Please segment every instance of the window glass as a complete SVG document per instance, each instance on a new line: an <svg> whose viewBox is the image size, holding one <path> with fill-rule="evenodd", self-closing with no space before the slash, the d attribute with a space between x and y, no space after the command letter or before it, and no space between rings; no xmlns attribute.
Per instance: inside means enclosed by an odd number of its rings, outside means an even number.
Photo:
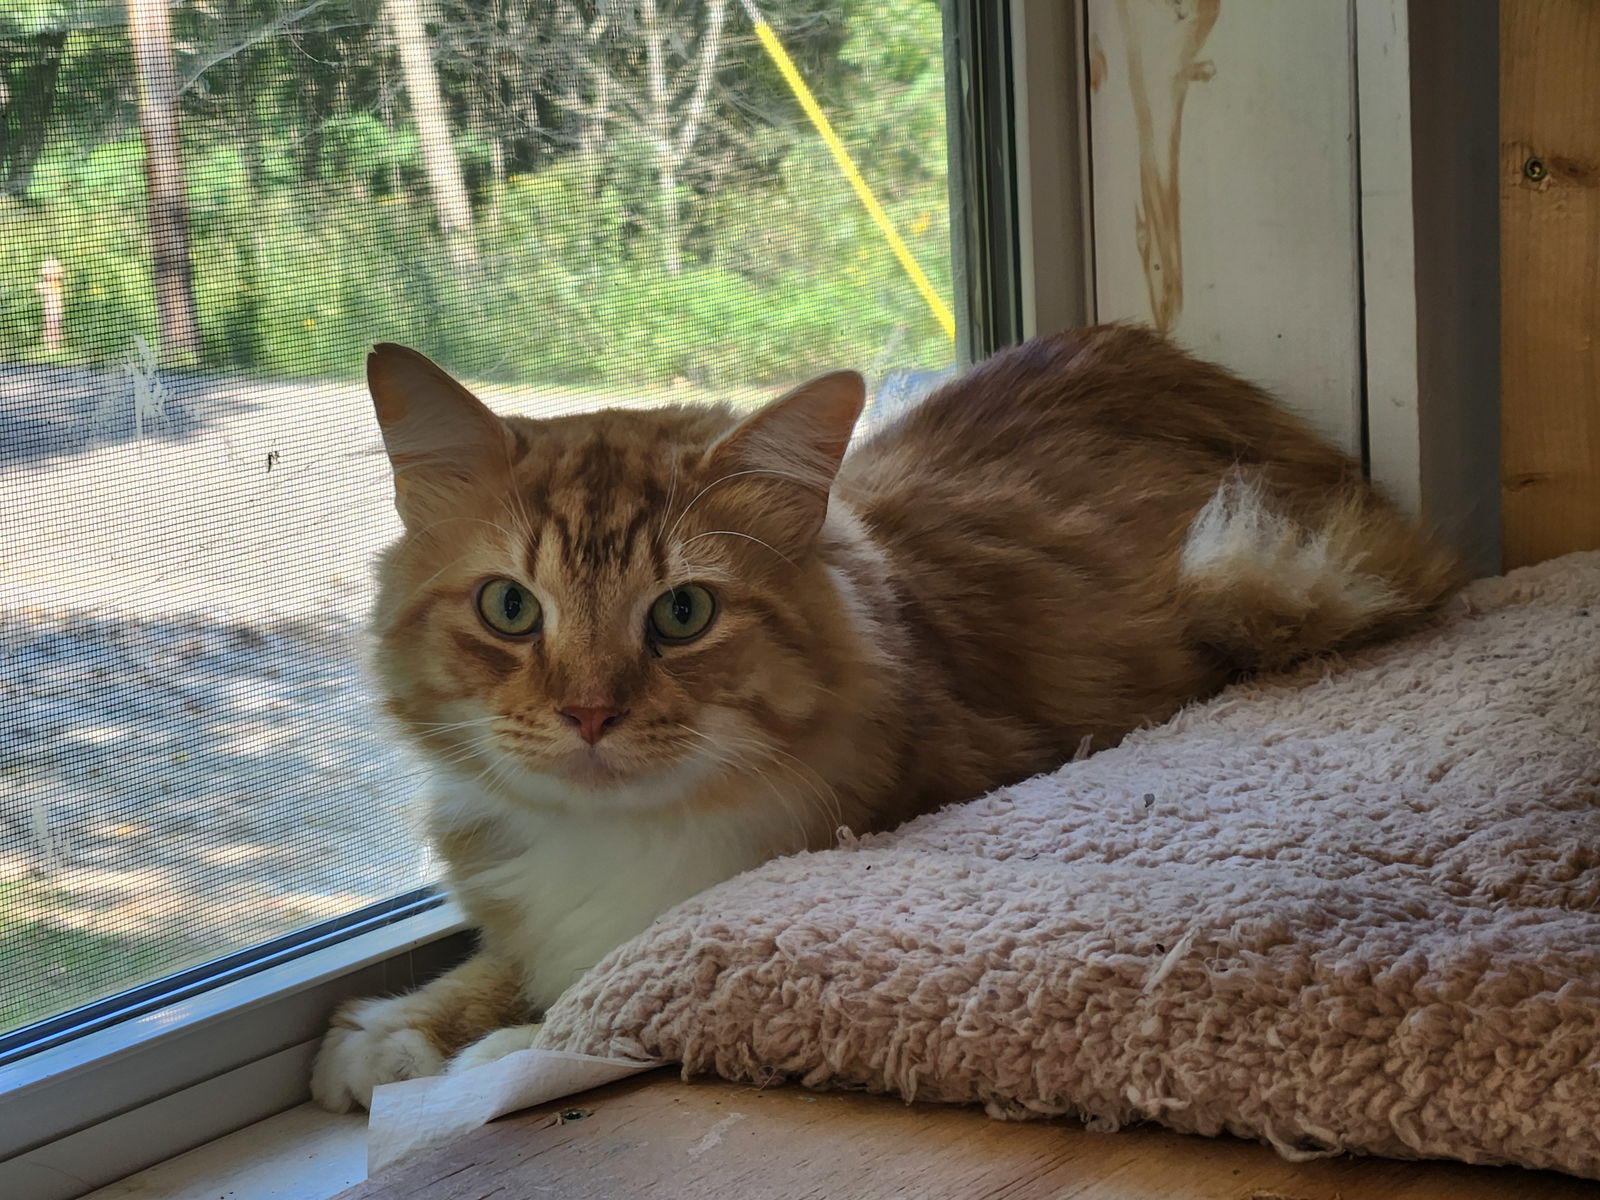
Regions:
<svg viewBox="0 0 1600 1200"><path fill-rule="evenodd" d="M14 0L0 8L0 880L0 1033L424 884L432 870L411 823L420 767L379 720L362 665L374 552L397 532L380 442L359 375L372 341L402 341L435 357L502 411L529 415L726 397L749 405L815 373L850 365L869 375L885 412L921 391L953 362L941 11L934 0Z"/></svg>

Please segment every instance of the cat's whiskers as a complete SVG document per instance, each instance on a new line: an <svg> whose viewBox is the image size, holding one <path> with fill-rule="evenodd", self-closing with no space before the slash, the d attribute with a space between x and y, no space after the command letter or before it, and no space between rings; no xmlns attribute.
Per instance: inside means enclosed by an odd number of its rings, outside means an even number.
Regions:
<svg viewBox="0 0 1600 1200"><path fill-rule="evenodd" d="M766 746L766 753L776 766L784 767L810 788L817 800L820 812L830 820L833 830L845 824L842 801L836 789L815 769L798 757L775 746Z"/></svg>
<svg viewBox="0 0 1600 1200"><path fill-rule="evenodd" d="M713 488L725 482L742 476L755 475L770 475L791 480L810 490L818 490L815 485L801 477L792 473L775 469L751 468L726 474L706 484L689 502L679 514L668 535L669 539L676 534L684 519L697 502Z"/></svg>
<svg viewBox="0 0 1600 1200"><path fill-rule="evenodd" d="M725 747L733 753L731 758L721 756L708 749L701 752L730 771L742 773L752 776L768 788L793 823L799 839L799 847L810 846L810 837L804 820L795 813L794 801L807 806L807 797L793 795L773 782L761 766L761 760L750 756L749 751L762 755L771 765L781 767L785 765L769 757L774 748L755 738L734 738L725 735L720 741L687 725L678 724L678 728L700 739L710 747L719 748ZM837 828L843 818L835 821L831 828ZM829 815L825 809L817 808L825 816ZM813 797L821 803L821 799L814 791Z"/></svg>
<svg viewBox="0 0 1600 1200"><path fill-rule="evenodd" d="M492 731L475 738L469 738L454 745L450 751L436 755L436 760L445 765L454 765L479 755L482 751L493 747L497 735Z"/></svg>
<svg viewBox="0 0 1600 1200"><path fill-rule="evenodd" d="M803 798L793 796L773 782L766 773L753 763L748 763L745 768L770 791L793 825L798 839L795 849L803 849L810 844L809 838L803 818L803 811L797 814L793 801L800 799L803 803Z"/></svg>
<svg viewBox="0 0 1600 1200"><path fill-rule="evenodd" d="M792 567L796 566L792 559L762 539L754 535L735 530L712 530L697 534L685 540L682 545L686 548L689 544L702 538L720 535L740 537L755 542L767 549Z"/></svg>
<svg viewBox="0 0 1600 1200"><path fill-rule="evenodd" d="M667 497L661 511L661 518L657 525L653 545L659 547L663 539L667 522L670 517L676 494L679 472L679 459L673 458L672 469Z"/></svg>
<svg viewBox="0 0 1600 1200"><path fill-rule="evenodd" d="M396 611L403 610L418 595L431 586L434 581L458 564L467 555L463 553L451 559L419 584L397 600L391 607Z"/></svg>
<svg viewBox="0 0 1600 1200"><path fill-rule="evenodd" d="M426 536L439 526L446 524L478 524L487 526L509 537L512 533L497 522L486 518L455 516L449 516L441 519L411 533L410 537L421 538Z"/></svg>
<svg viewBox="0 0 1600 1200"><path fill-rule="evenodd" d="M700 740L703 746L695 748L697 752L703 753L717 763L730 769L737 769L743 765L743 760L738 757L739 746L730 744L728 739L718 740L686 724L674 723L675 727ZM729 759L717 753L724 749L732 751L735 757Z"/></svg>
<svg viewBox="0 0 1600 1200"><path fill-rule="evenodd" d="M730 772L737 772L748 764L738 753L736 748L729 748L731 753L724 752L714 740L686 726L679 726L702 740L706 745L699 746L685 742L680 745L691 750Z"/></svg>
<svg viewBox="0 0 1600 1200"><path fill-rule="evenodd" d="M467 744L457 744L446 751L434 754L434 760L443 765L452 766L478 756L487 746L482 740Z"/></svg>
<svg viewBox="0 0 1600 1200"><path fill-rule="evenodd" d="M491 791L508 782L510 771L518 765L510 756L502 754L490 759L486 766L479 771L472 781L476 784L485 784Z"/></svg>
<svg viewBox="0 0 1600 1200"><path fill-rule="evenodd" d="M797 798L791 796L773 782L754 760L743 752L746 748L763 750L761 743L752 738L736 739L724 737L720 741L686 725L679 725L687 732L697 737L712 747L725 747L733 753L731 758L719 754L712 750L701 751L733 773L759 780L771 793L793 825L798 839L797 849L808 845L809 841L804 822L795 810L793 802Z"/></svg>
<svg viewBox="0 0 1600 1200"><path fill-rule="evenodd" d="M403 609L415 597L432 585L438 578L457 565L467 555L463 553L452 558L397 601L392 607L396 610ZM486 525L508 538L513 538L514 534L499 523L482 518L447 518L430 524L412 536L421 537L440 525L454 521Z"/></svg>
<svg viewBox="0 0 1600 1200"><path fill-rule="evenodd" d="M524 548L532 546L536 539L532 520L527 508L526 498L520 489L513 487L505 507L516 528L516 533L508 536L520 537L521 541L517 546ZM512 547L514 554L518 547Z"/></svg>
<svg viewBox="0 0 1600 1200"><path fill-rule="evenodd" d="M761 760L786 770L810 790L818 811L831 820L834 828L843 823L843 805L836 791L821 774L801 759L764 740L749 737L737 740L737 748L755 751L757 758L741 757L741 766L754 768Z"/></svg>
<svg viewBox="0 0 1600 1200"><path fill-rule="evenodd" d="M765 749L760 742L752 738L733 738L725 735L720 738L714 738L687 725L679 724L676 726L696 738L703 744L694 749L721 767L730 774L752 771L771 786L761 773L756 759L751 756L751 751L759 752Z"/></svg>
<svg viewBox="0 0 1600 1200"><path fill-rule="evenodd" d="M830 833L844 823L841 804L835 791L813 771L797 760L786 762L774 756L775 748L765 746L766 753L761 761L768 766L782 771L796 783L804 787L805 792L789 792L811 812L816 814L828 823L828 829ZM808 773L816 778L807 778Z"/></svg>
<svg viewBox="0 0 1600 1200"><path fill-rule="evenodd" d="M683 723L676 723L676 727L712 746L724 746L736 751L749 748L762 749L762 742L750 736L741 737L725 733L714 736Z"/></svg>
<svg viewBox="0 0 1600 1200"><path fill-rule="evenodd" d="M456 722L433 722L402 719L402 723L415 728L431 732L442 732L465 728L482 727L488 726L497 719L493 715Z"/></svg>

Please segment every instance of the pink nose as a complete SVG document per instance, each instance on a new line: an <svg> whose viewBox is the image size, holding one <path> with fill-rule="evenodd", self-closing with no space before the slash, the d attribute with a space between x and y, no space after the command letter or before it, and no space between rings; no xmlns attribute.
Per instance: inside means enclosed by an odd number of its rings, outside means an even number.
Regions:
<svg viewBox="0 0 1600 1200"><path fill-rule="evenodd" d="M577 728L580 735L586 743L593 745L612 727L620 721L624 714L615 708L605 707L569 706L559 710L560 715Z"/></svg>

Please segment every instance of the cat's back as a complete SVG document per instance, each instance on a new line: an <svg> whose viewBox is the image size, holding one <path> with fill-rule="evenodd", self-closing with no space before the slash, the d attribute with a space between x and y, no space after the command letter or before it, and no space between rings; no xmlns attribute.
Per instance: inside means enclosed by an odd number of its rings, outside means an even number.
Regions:
<svg viewBox="0 0 1600 1200"><path fill-rule="evenodd" d="M1292 466L1301 485L1326 485L1349 477L1354 464L1315 436L1256 387L1221 368L1190 355L1149 329L1138 325L1108 324L1037 338L985 360L866 441L843 465L840 494L857 506L874 507L907 488L922 493L1022 479L1058 501L1094 495L1101 505L1115 505L1120 494L1141 503L1154 491L1202 503L1214 487L1218 470L1233 465Z"/></svg>
<svg viewBox="0 0 1600 1200"><path fill-rule="evenodd" d="M925 753L928 795L962 763L980 762L992 783L1056 765L1081 744L1110 745L1131 727L1165 718L1184 701L1215 691L1233 670L1319 652L1387 622L1393 614L1343 606L1333 619L1307 606L1305 595L1371 594L1397 598L1398 621L1430 605L1439 593L1430 549L1362 481L1359 466L1245 380L1190 355L1146 328L1111 324L1038 339L993 356L870 438L846 459L834 493L859 521L894 580L894 615L908 643L896 652L916 676L905 692L922 697L916 720L954 748ZM1341 546L1310 579L1295 547ZM996 722L1025 738L1022 749L993 732ZM1415 561L1429 566L1419 583L1403 564Z"/></svg>

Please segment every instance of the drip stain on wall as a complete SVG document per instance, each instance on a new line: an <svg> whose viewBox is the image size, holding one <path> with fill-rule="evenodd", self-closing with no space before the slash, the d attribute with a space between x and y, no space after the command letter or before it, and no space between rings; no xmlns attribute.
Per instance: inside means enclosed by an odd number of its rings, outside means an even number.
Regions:
<svg viewBox="0 0 1600 1200"><path fill-rule="evenodd" d="M1190 83L1212 79L1215 65L1198 57L1220 14L1221 0L1117 0L1117 10L1125 41L1129 83L1139 147L1140 198L1135 208L1136 241L1149 294L1153 325L1163 333L1170 332L1182 312L1183 300L1181 221L1180 155L1183 108ZM1143 28L1158 16L1183 26L1178 35L1176 60L1168 68L1146 75Z"/></svg>

